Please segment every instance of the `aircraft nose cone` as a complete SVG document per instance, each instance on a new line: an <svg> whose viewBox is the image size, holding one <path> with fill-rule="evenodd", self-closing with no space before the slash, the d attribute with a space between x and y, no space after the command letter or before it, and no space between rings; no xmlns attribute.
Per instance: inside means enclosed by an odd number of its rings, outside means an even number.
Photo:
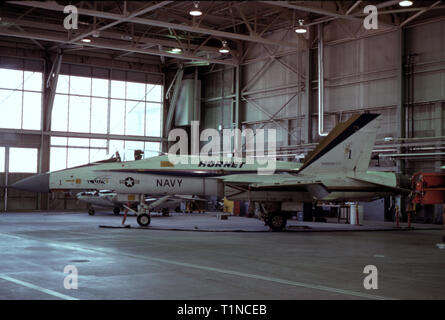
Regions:
<svg viewBox="0 0 445 320"><path fill-rule="evenodd" d="M10 186L13 188L32 192L49 192L49 174L47 173L42 173L44 174L40 174L34 175L18 181Z"/></svg>

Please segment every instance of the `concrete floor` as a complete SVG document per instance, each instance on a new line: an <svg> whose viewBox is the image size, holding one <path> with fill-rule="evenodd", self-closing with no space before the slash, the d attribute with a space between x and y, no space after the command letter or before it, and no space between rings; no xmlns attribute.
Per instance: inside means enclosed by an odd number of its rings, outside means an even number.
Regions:
<svg viewBox="0 0 445 320"><path fill-rule="evenodd" d="M0 299L263 299L445 299L445 252L435 245L441 241L443 231L435 230L351 232L207 232L98 228L100 224L119 225L122 217L107 215L89 216L85 214L46 214L40 213L0 213ZM65 276L63 270L66 265L75 265L79 271L78 290L65 290L63 284ZM375 265L378 269L378 290L366 290L363 286L365 265ZM187 224L191 217L153 217L151 225L172 224ZM129 217L127 222L136 227L135 217ZM255 219L247 219L255 224Z"/></svg>

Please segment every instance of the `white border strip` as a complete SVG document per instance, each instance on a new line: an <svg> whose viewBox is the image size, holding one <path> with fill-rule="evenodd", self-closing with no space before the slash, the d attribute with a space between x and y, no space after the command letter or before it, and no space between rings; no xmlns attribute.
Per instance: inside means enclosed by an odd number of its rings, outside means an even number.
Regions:
<svg viewBox="0 0 445 320"><path fill-rule="evenodd" d="M0 279L1 279L17 284L21 285L25 287L33 289L44 293L61 299L68 300L79 300L79 299L66 295L57 292L52 290L43 288L24 281L18 280L14 278L4 275L0 274Z"/></svg>

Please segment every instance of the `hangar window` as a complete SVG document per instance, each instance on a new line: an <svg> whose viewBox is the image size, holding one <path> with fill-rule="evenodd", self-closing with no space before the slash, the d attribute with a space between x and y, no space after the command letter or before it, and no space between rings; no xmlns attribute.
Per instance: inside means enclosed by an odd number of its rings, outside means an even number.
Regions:
<svg viewBox="0 0 445 320"><path fill-rule="evenodd" d="M42 73L38 72L9 69L0 68L0 113L3 115L0 119L0 128L21 129L40 130L41 126L42 86Z"/></svg>
<svg viewBox="0 0 445 320"><path fill-rule="evenodd" d="M162 110L160 106L160 104L154 103L148 103L147 101L146 106L146 115L145 113L146 119L146 136L156 136L154 137L160 136L161 132L161 114L160 110Z"/></svg>
<svg viewBox="0 0 445 320"><path fill-rule="evenodd" d="M0 172L5 172L5 149L4 147L0 147Z"/></svg>
<svg viewBox="0 0 445 320"><path fill-rule="evenodd" d="M50 170L51 172L61 170L67 168L66 160L67 158L67 148L65 147L51 147L50 150Z"/></svg>
<svg viewBox="0 0 445 320"><path fill-rule="evenodd" d="M36 148L10 148L9 153L9 172L14 173L37 173L37 157L38 153Z"/></svg>
<svg viewBox="0 0 445 320"><path fill-rule="evenodd" d="M160 143L154 142L145 142L144 149L144 157L147 158L160 155L159 154L160 148Z"/></svg>
<svg viewBox="0 0 445 320"><path fill-rule="evenodd" d="M57 136L51 138L50 170L54 171L85 164L106 159L118 151L122 160L127 161L134 160L134 150L139 149L144 151L144 158L158 155L161 146L159 142L134 141L131 136L148 137L161 137L162 123L163 94L162 75L135 71L113 70L66 64L62 64L61 73L58 78L55 97L52 111L51 130L55 131L92 134L89 138L72 138ZM101 139L93 139L93 134L102 134L119 135L123 136L121 140Z"/></svg>
<svg viewBox="0 0 445 320"><path fill-rule="evenodd" d="M107 159L107 141L103 139L74 138L60 137L51 137L50 158L50 171L54 171L86 164L97 161Z"/></svg>
<svg viewBox="0 0 445 320"><path fill-rule="evenodd" d="M55 171L67 168L86 164L102 160L109 158L118 151L123 161L129 161L134 160L134 150L140 149L144 151L144 158L155 156L159 154L160 147L160 143L154 142L115 140L110 140L107 148L107 139L70 138L64 137L51 137L50 158L50 171Z"/></svg>
<svg viewBox="0 0 445 320"><path fill-rule="evenodd" d="M109 150L111 155L118 151L123 161L130 161L134 160L134 150L143 150L144 152L143 158L145 159L151 157L159 155L160 147L161 147L159 142L136 141L122 140L110 140L110 145Z"/></svg>
<svg viewBox="0 0 445 320"><path fill-rule="evenodd" d="M127 135L136 136L148 136L161 137L161 119L163 95L163 86L158 84L151 84L140 82L102 79L91 77L84 77L69 75L59 75L55 98L52 113L52 131L59 131L90 133Z"/></svg>
<svg viewBox="0 0 445 320"><path fill-rule="evenodd" d="M89 77L84 77L64 75L59 75L52 112L51 127L53 131L81 132L82 133L98 133L102 134L107 133L108 105L108 100L100 97L108 97L108 80L96 79Z"/></svg>
<svg viewBox="0 0 445 320"><path fill-rule="evenodd" d="M91 100L89 97L73 96L69 96L69 112L68 131L73 132L82 132L86 133L90 132L90 116Z"/></svg>
<svg viewBox="0 0 445 320"><path fill-rule="evenodd" d="M161 133L162 90L162 86L158 85L111 80L111 98L110 121L110 133L114 134L144 136L149 136L160 137Z"/></svg>

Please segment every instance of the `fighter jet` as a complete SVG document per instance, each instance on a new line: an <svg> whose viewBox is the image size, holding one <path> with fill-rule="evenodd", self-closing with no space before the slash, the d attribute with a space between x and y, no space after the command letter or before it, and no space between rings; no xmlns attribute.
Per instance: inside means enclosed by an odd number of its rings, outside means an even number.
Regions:
<svg viewBox="0 0 445 320"><path fill-rule="evenodd" d="M98 190L94 191L83 191L76 194L76 199L89 205L88 211L89 215L95 215L95 208L113 208L113 213L117 215L128 206L133 212L134 204L138 203L135 195L127 194L119 194L110 190ZM169 210L173 210L177 212L181 212L180 205L180 201L194 201L207 202L207 199L201 198L195 196L179 195L173 196L169 195L161 198L154 198L146 196L145 199L145 203L149 204L150 210L157 210L161 212L163 216L167 216L169 214Z"/></svg>
<svg viewBox="0 0 445 320"><path fill-rule="evenodd" d="M243 200L259 204L262 218L273 231L284 230L289 214L289 210L294 211L313 203L369 201L391 194L409 192L410 179L400 173L369 171L368 168L379 124L378 114L365 113L352 115L348 121L338 124L306 158L303 164L293 162L277 161L274 173L269 175L258 175L259 164L240 159L221 157L219 161L210 161L191 159L198 156L186 156L191 160L187 163L173 164L166 155L136 161L101 163L94 163L89 165L36 175L17 182L11 187L37 192L108 189L120 194L137 194L139 201L137 213L137 222L142 226L148 226L150 222L150 210L144 201L145 194L162 197L167 195L188 194L188 195L225 197L230 200Z"/></svg>

